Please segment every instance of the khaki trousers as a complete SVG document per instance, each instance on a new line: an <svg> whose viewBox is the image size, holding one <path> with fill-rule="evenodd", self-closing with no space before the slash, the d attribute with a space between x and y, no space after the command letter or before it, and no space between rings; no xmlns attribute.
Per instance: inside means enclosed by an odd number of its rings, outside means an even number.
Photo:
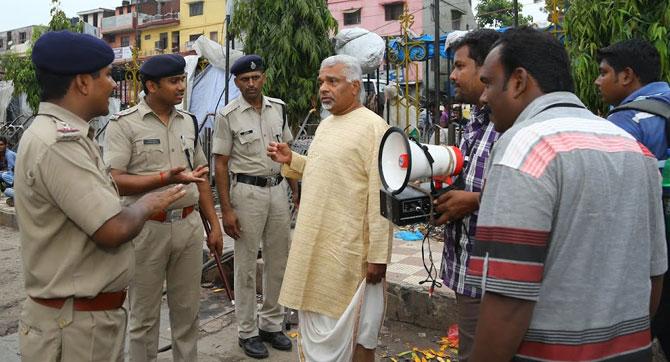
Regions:
<svg viewBox="0 0 670 362"><path fill-rule="evenodd" d="M39 304L27 297L22 310L19 327L19 336L21 360L25 362L88 361L123 361L123 352L124 346L127 314L125 309L121 308L113 310L92 312L74 311L72 299L67 300L61 309L50 308Z"/></svg>
<svg viewBox="0 0 670 362"><path fill-rule="evenodd" d="M159 336L161 300L164 280L167 285L167 296L172 342L173 361L197 361L198 315L200 299L200 286L202 263L202 248L204 237L204 232L198 211L194 211L184 219L169 223L148 221L139 235L133 240L136 264L134 277L131 281L129 290L130 308L129 337L129 357L132 362L156 361Z"/></svg>
<svg viewBox="0 0 670 362"><path fill-rule="evenodd" d="M473 350L475 333L476 328L479 315L481 300L480 298L473 298L456 293L456 298L458 314L459 338L459 349L458 358L459 362L467 362Z"/></svg>
<svg viewBox="0 0 670 362"><path fill-rule="evenodd" d="M231 189L231 203L239 220L241 229L240 238L234 242L235 261L234 268L235 308L239 337L245 339L258 335L258 328L270 332L281 331L284 314L284 308L277 303L288 256L290 225L290 215L287 192L287 181L272 187L261 187L240 183L234 183ZM262 243L263 265L263 306L257 312L256 289L256 263L259 247Z"/></svg>

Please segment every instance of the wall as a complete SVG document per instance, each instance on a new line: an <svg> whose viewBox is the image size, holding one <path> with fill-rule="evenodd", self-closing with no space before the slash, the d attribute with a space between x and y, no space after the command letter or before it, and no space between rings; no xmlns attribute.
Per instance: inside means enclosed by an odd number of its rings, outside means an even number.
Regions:
<svg viewBox="0 0 670 362"><path fill-rule="evenodd" d="M328 7L333 17L337 20L339 30L352 27L360 27L376 33L381 36L394 35L399 35L402 31L398 20L385 21L385 15L384 4L396 3L399 1L389 0L328 0ZM422 0L406 0L410 14L414 14L414 23L411 28L418 35L422 34L423 25ZM343 25L343 11L357 8L361 8L361 24Z"/></svg>
<svg viewBox="0 0 670 362"><path fill-rule="evenodd" d="M2 46L0 49L0 54L4 53L9 49L7 33L11 33L11 39L15 48L15 50L21 53L26 50L27 45L25 46L20 46L23 44L28 43L31 41L33 33L33 28L36 26L28 26L4 31L0 31L0 41ZM20 33L25 33L25 41L20 43Z"/></svg>
<svg viewBox="0 0 670 362"><path fill-rule="evenodd" d="M202 34L209 38L211 32L217 32L217 37L216 41L220 43L224 43L225 28L224 26L226 14L226 0L204 0L204 4L203 15L195 16L190 16L189 11L189 4L182 1L180 7L181 20L180 23L180 44L184 52L186 49L186 43L191 35Z"/></svg>
<svg viewBox="0 0 670 362"><path fill-rule="evenodd" d="M210 39L210 33L216 32L216 41L220 43L224 41L225 30L226 2L223 0L203 0L203 15L190 16L189 4L184 1L180 1L179 12L179 24L167 26L150 28L142 30L141 35L141 50L140 55L145 56L159 54L155 47L155 42L159 40L161 33L167 33L168 37L168 48L164 52L169 53L173 51L171 47L174 41L173 36L173 32L179 32L179 46L178 51L184 53L191 50L189 43L191 35L203 34Z"/></svg>

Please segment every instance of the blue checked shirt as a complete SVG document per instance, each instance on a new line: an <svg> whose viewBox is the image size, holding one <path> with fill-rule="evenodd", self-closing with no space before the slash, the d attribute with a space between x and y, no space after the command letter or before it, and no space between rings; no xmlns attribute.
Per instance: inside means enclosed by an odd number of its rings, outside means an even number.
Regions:
<svg viewBox="0 0 670 362"><path fill-rule="evenodd" d="M462 221L450 222L445 227L442 269L442 277L445 285L457 293L474 298L481 297L481 288L469 284L465 285L465 279L468 262L472 251L477 221L477 210L471 215L465 217ZM484 180L485 169L491 149L498 135L489 119L489 113L487 109L481 109L474 107L471 120L465 126L459 147L465 157L465 165L462 175L464 179L464 190L471 192L481 192Z"/></svg>

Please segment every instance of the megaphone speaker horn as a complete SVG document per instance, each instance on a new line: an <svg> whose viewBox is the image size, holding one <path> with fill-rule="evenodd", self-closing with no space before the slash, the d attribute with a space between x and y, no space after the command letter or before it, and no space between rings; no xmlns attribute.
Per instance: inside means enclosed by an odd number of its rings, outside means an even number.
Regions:
<svg viewBox="0 0 670 362"><path fill-rule="evenodd" d="M390 127L384 135L381 141L378 158L378 163L381 180L384 188L394 194L401 192L406 186L409 181L412 168L412 157L409 140L401 129L396 127Z"/></svg>
<svg viewBox="0 0 670 362"><path fill-rule="evenodd" d="M423 177L440 176L450 176L457 175L461 172L463 165L463 156L459 148L452 146L420 144L410 141L401 129L392 127L387 130L382 139L379 150L378 161L379 171L382 183L385 189L394 195L403 191L409 182ZM429 158L433 160L432 165Z"/></svg>

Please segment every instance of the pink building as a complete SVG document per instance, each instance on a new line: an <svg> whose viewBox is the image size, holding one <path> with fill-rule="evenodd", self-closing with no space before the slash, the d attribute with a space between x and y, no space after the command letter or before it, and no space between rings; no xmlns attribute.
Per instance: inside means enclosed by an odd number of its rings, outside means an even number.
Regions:
<svg viewBox="0 0 670 362"><path fill-rule="evenodd" d="M340 29L351 27L361 27L383 36L400 35L401 29L399 19L403 12L405 5L407 5L409 13L414 16L414 23L411 29L418 35L434 33L433 9L435 0L327 0L329 10L338 23ZM472 10L471 0L456 0L440 1L440 25L441 33L446 33L455 30L467 30L476 27Z"/></svg>
<svg viewBox="0 0 670 362"><path fill-rule="evenodd" d="M378 34L383 37L395 37L401 34L400 18L406 5L410 14L415 18L411 29L415 36L426 34L434 35L435 30L434 13L434 0L326 0L329 10L338 23L339 30L352 27L360 27ZM474 29L476 25L472 9L471 0L451 0L447 1L439 0L440 8L440 35L456 30L465 30ZM411 82L422 83L425 63L420 63L418 74L412 69L405 75L405 79ZM448 78L446 61L441 61L440 72L441 81L447 82ZM429 81L429 89L434 87ZM434 79L431 70L430 80ZM381 75L382 80L386 75ZM445 89L444 85L440 88Z"/></svg>

